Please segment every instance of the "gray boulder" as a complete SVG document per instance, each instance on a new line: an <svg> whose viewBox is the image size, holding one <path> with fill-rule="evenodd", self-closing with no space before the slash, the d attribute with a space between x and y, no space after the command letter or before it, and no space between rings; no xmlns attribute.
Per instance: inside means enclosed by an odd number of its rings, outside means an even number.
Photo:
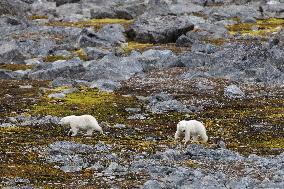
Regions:
<svg viewBox="0 0 284 189"><path fill-rule="evenodd" d="M179 65L177 61L176 62L176 57L172 51L170 50L155 50L151 49L142 53L142 55L138 57L139 62L141 62L143 69L143 71L147 72L147 71L155 69L167 68L174 67L178 67Z"/></svg>
<svg viewBox="0 0 284 189"><path fill-rule="evenodd" d="M109 24L111 25L106 25L101 29L97 32L93 32L92 30L88 29L84 29L81 33L78 39L78 45L81 47L101 47L110 48L114 46L120 46L120 44L126 42L126 39L123 33L124 29L121 25L117 24Z"/></svg>
<svg viewBox="0 0 284 189"><path fill-rule="evenodd" d="M145 189L161 189L162 188L160 183L156 180L147 180L149 181L145 182L142 188Z"/></svg>
<svg viewBox="0 0 284 189"><path fill-rule="evenodd" d="M29 73L28 77L32 79L39 80L51 80L59 77L70 78L75 78L79 77L80 73L85 71L84 65L83 64L80 59L76 58L75 59L67 60L62 60L56 61L52 63L46 64L41 64L39 65L33 70Z"/></svg>
<svg viewBox="0 0 284 189"><path fill-rule="evenodd" d="M116 88L117 89L121 87L121 84L118 82L117 82L110 80L100 79L96 81L94 81L90 84L90 88L97 88L103 91L109 92L113 92Z"/></svg>
<svg viewBox="0 0 284 189"><path fill-rule="evenodd" d="M174 42L183 34L191 30L193 30L194 26L191 21L190 17L186 16L162 15L153 15L145 13L139 17L133 24L127 32L128 36L136 41L148 43L167 43Z"/></svg>
<svg viewBox="0 0 284 189"><path fill-rule="evenodd" d="M11 41L1 41L0 44L0 63L5 64L9 63L13 63L20 64L25 62L23 61L24 57L20 50L18 46L15 42Z"/></svg>
<svg viewBox="0 0 284 189"><path fill-rule="evenodd" d="M187 113L191 112L187 107L180 102L174 99L170 96L165 93L161 93L159 94L153 95L148 98L149 103L148 108L151 112L155 113L159 113L172 112L172 111L176 112L180 112Z"/></svg>
<svg viewBox="0 0 284 189"><path fill-rule="evenodd" d="M240 98L245 96L245 93L243 91L242 92L240 88L235 85L229 85L231 86L227 86L224 90L224 95L230 98Z"/></svg>
<svg viewBox="0 0 284 189"><path fill-rule="evenodd" d="M86 69L89 70L80 78L89 81L95 81L101 79L116 81L120 81L129 79L132 76L137 73L142 72L142 64L137 61L137 57L134 55L135 56L123 57L119 57L112 55L107 55L99 61L95 63L90 63Z"/></svg>

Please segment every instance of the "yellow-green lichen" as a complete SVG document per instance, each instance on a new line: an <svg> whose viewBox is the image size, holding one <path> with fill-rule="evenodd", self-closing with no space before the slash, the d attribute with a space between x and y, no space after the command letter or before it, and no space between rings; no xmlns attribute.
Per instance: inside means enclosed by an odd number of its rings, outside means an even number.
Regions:
<svg viewBox="0 0 284 189"><path fill-rule="evenodd" d="M83 48L79 49L75 51L74 50L74 54L80 58L82 60L86 61L88 59L87 56L87 55L83 49L81 49Z"/></svg>
<svg viewBox="0 0 284 189"><path fill-rule="evenodd" d="M72 59L72 56L68 56L56 55L48 55L48 56L43 58L43 61L46 62L52 62L60 60L68 60Z"/></svg>
<svg viewBox="0 0 284 189"><path fill-rule="evenodd" d="M28 17L29 20L33 20L42 19L48 19L48 16L44 15L32 15Z"/></svg>
<svg viewBox="0 0 284 189"><path fill-rule="evenodd" d="M150 48L154 46L154 44L148 43L141 43L133 41L131 41L127 43L128 44L124 46L123 49L125 53L129 53L130 52L133 50L143 51Z"/></svg>
<svg viewBox="0 0 284 189"><path fill-rule="evenodd" d="M109 18L105 18L103 19L93 19L84 21L72 22L65 22L55 21L47 23L48 26L53 26L70 27L77 27L82 28L89 27L93 27L97 29L101 28L102 27L107 24L120 24L124 26L124 27L128 27L132 22L133 24L133 20L119 19Z"/></svg>
<svg viewBox="0 0 284 189"><path fill-rule="evenodd" d="M237 18L238 23L227 27L231 35L233 35L237 33L239 33L243 35L258 36L265 37L270 35L279 31L283 28L284 24L284 19L272 18L267 19L257 20L256 23L240 23L238 19Z"/></svg>
<svg viewBox="0 0 284 189"><path fill-rule="evenodd" d="M5 69L13 71L19 70L23 70L32 69L33 67L32 65L18 64L0 64L0 69Z"/></svg>

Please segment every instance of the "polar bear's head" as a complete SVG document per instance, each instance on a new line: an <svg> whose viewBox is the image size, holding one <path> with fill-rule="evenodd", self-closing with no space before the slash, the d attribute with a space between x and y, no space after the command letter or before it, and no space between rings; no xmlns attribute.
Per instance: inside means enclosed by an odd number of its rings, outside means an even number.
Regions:
<svg viewBox="0 0 284 189"><path fill-rule="evenodd" d="M74 116L75 115L70 115L72 116L67 116L62 118L59 122L60 125L66 125L70 124L70 123L72 120Z"/></svg>
<svg viewBox="0 0 284 189"><path fill-rule="evenodd" d="M182 133L184 133L186 130L186 124L181 121L177 124L177 132Z"/></svg>

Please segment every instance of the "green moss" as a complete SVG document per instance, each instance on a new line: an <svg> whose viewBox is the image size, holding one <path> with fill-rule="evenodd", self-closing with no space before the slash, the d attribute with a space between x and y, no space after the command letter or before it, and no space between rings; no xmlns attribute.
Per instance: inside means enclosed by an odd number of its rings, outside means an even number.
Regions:
<svg viewBox="0 0 284 189"><path fill-rule="evenodd" d="M128 27L132 22L133 24L133 20L120 19L116 19L107 18L103 19L93 19L85 21L71 22L60 22L58 21L54 22L50 22L46 24L49 26L53 26L70 27L77 27L82 28L89 27L93 27L97 29L98 29L107 24L120 24L124 26L124 27Z"/></svg>
<svg viewBox="0 0 284 189"><path fill-rule="evenodd" d="M239 33L243 35L259 36L264 37L271 35L272 33L280 31L284 24L284 19L270 18L269 19L265 19L259 20L258 19L256 23L240 23L239 20L235 20L239 22L238 23L227 27L230 33L230 34L235 35L233 34Z"/></svg>

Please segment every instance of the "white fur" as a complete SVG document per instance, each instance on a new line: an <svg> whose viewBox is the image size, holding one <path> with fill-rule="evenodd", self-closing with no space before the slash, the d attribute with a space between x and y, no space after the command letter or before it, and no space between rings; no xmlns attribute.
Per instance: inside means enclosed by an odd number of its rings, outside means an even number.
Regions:
<svg viewBox="0 0 284 189"><path fill-rule="evenodd" d="M102 134L103 134L103 130L102 129L99 125L97 121L94 116L88 115L83 115L79 116L71 115L72 116L67 116L62 118L59 123L59 124L64 125L70 125L71 128L68 134L72 133L71 137L72 136L76 136L79 130L80 129L85 130L87 131L85 135L88 136L92 135L93 131L98 131Z"/></svg>
<svg viewBox="0 0 284 189"><path fill-rule="evenodd" d="M177 129L175 135L175 140L177 141L180 135L183 133L185 134L184 143L185 144L189 141L191 136L192 136L193 143L197 141L199 136L200 136L203 141L206 142L208 141L208 137L206 133L206 129L202 123L196 120L191 120L187 121L183 120L184 121L180 121L177 125Z"/></svg>

